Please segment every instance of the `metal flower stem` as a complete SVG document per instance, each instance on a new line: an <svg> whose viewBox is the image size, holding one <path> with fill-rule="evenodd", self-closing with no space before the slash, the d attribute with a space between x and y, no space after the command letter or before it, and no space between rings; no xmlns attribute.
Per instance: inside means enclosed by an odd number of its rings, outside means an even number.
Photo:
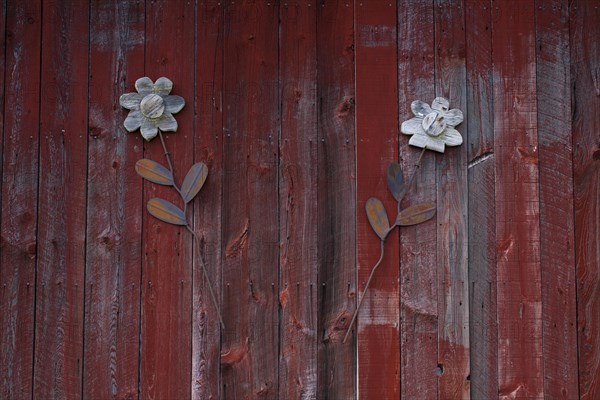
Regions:
<svg viewBox="0 0 600 400"><path fill-rule="evenodd" d="M222 329L225 329L225 327L215 294L212 287L212 284L207 271L202 257L199 238L195 231L191 227L188 220L186 211L187 207L187 203L184 202L184 213L186 216L186 228L193 236L196 242L199 262L208 286L210 295L219 319ZM159 130L158 132L167 162L172 175L174 178L174 171L169 152L168 151L161 131ZM183 198L180 188L176 184L173 177L173 187L180 195Z"/></svg>
<svg viewBox="0 0 600 400"><path fill-rule="evenodd" d="M383 238L380 242L381 246L380 257L376 264L372 268L361 297L360 298L346 333L342 342L345 343L351 331L365 296L375 272L383 260L384 254L384 244L388 234L398 225L397 218L395 223L391 226ZM409 181L403 196L398 202L398 213L400 213L400 204L401 202L409 191L415 178L416 172L420 167L421 162L426 149L427 148L423 148L418 159L414 169L409 179Z"/></svg>

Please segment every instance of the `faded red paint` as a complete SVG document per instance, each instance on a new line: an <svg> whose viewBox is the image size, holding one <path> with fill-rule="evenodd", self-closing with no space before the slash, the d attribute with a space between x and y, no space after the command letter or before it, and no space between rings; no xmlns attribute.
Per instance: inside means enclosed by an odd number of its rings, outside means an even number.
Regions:
<svg viewBox="0 0 600 400"><path fill-rule="evenodd" d="M362 1L299 2L211 1L29 2L6 0L0 6L0 126L2 159L0 270L0 398L136 398L197 398L457 398L532 397L597 399L600 395L600 344L598 241L598 110L597 42L600 13L593 2L582 0L493 1L489 0L372 2ZM400 122L411 117L410 103L417 99L429 102L439 94L464 111L463 145L440 154L426 152L413 189L401 207L434 202L436 218L388 235L383 263L365 300L353 344L341 343L367 275L379 255L379 241L366 219L364 205L371 195L381 199L391 219L397 208L385 185L387 164L397 159L408 176L419 154L397 130ZM145 143L138 133L125 134L118 97L143 75L170 77L187 105L177 116L179 131L166 136L178 184L192 164L204 161L210 170L205 186L186 211L200 238L200 250L185 230L164 224L147 213L145 202L156 195L180 205L175 191L143 181L135 174L135 162L144 156L165 164L160 143ZM227 327L221 330L197 259L201 251Z"/></svg>

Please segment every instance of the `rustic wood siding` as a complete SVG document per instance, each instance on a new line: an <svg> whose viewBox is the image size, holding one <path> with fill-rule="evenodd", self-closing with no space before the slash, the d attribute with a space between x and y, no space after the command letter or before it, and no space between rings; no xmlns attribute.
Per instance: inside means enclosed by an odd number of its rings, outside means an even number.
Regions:
<svg viewBox="0 0 600 400"><path fill-rule="evenodd" d="M600 3L587 0L321 0L317 1L117 0L5 0L0 3L0 236L0 399L356 399L595 399L600 398L600 99ZM134 171L135 162L143 157L166 163L159 141L146 142L138 133L128 134L122 124L127 114L117 101L141 76L172 78L175 94L185 97L186 107L176 115L179 131L165 135L178 184L194 162L205 162L210 172L203 190L187 210L199 243L183 228L164 224L148 214L144 203L156 196L178 203L172 189L143 181ZM385 186L387 164L398 161L408 177L420 154L399 131L413 100L431 101L441 95L464 112L465 122L457 127L465 143L442 154L426 152L404 207L423 201L435 202L438 211L431 221L391 233L385 245L385 256L368 292L349 341L341 343L370 271L379 256L379 242L364 213L368 197L379 197L393 219L397 205ZM222 331L207 285L215 288L226 327ZM197 255L203 257L212 282L204 280Z"/></svg>

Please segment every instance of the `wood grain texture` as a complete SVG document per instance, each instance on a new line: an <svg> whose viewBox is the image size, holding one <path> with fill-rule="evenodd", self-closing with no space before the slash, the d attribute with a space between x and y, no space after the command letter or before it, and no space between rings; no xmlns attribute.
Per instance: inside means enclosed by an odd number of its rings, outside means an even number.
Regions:
<svg viewBox="0 0 600 400"><path fill-rule="evenodd" d="M366 200L373 196L382 200L390 221L395 221L399 206L387 188L387 169L390 162L397 162L398 152L398 120L396 40L396 5L389 2L363 2L355 4L356 69L356 138L357 233L358 293L365 296L357 321L358 398L371 399L400 398L400 339L398 298L399 294L399 278L398 229L389 234L385 243L385 255L366 293L364 287L372 268L380 257L380 240L371 227L364 211Z"/></svg>
<svg viewBox="0 0 600 400"><path fill-rule="evenodd" d="M221 383L220 374L220 329L218 316L211 299L207 285L212 285L218 298L222 292L221 216L222 212L223 158L223 111L222 107L224 19L223 6L217 2L203 2L197 4L196 25L197 38L196 42L195 131L195 162L204 162L209 170L208 178L194 205L194 229L200 236L202 245L201 252L210 277L210 283L205 279L197 260L193 272L192 335L192 364L191 397L196 400L219 399ZM195 261L199 250L195 248Z"/></svg>
<svg viewBox="0 0 600 400"><path fill-rule="evenodd" d="M437 264L439 268L437 278L438 304L438 362L439 368L438 399L470 399L470 368L468 270L468 201L467 162L466 123L464 122L456 127L463 137L463 146L447 149L443 156L438 156L436 177L437 193ZM464 2L456 1L436 0L435 5L435 57L436 95L449 99L451 109L457 108L466 111L466 75ZM464 114L467 121L469 114Z"/></svg>
<svg viewBox="0 0 600 400"><path fill-rule="evenodd" d="M142 180L132 167L142 156L142 138L139 132L128 134L122 125L128 111L118 106L120 94L133 92L131 82L143 69L144 57L144 4L121 1L113 3L95 0L90 3L90 13L97 17L90 19L90 70L89 93L87 226L85 284L85 311L83 377L83 397L95 399L129 399L137 397L138 385L141 245L142 203Z"/></svg>
<svg viewBox="0 0 600 400"><path fill-rule="evenodd" d="M437 266L436 222L437 216L428 222L411 227L405 227L400 230L400 311L401 345L401 394L403 398L419 398L436 399L438 395L438 352L437 347L438 325ZM410 107L411 101L422 100L430 105L435 96L434 81L434 64L435 52L422 49L434 49L434 10L433 1L419 1L401 2L398 5L398 94L400 123L413 117ZM429 150L424 155L411 191L402 204L403 208L422 202L433 202L436 198L436 156ZM404 173L408 176L415 170L414 166L420 154L420 149L408 146L408 136L402 135L399 141L399 154Z"/></svg>
<svg viewBox="0 0 600 400"><path fill-rule="evenodd" d="M41 2L13 2L2 4L2 21L0 27L2 49L2 78L4 85L1 104L3 129L2 166L0 269L0 346L0 398L30 398L32 393L33 356L35 312L36 271L38 163L40 78L41 16Z"/></svg>
<svg viewBox="0 0 600 400"><path fill-rule="evenodd" d="M224 147L223 162L224 167L222 227L223 279L224 283L223 308L226 315L221 357L223 398L261 397L269 399L277 397L278 373L278 266L279 256L277 176L278 160L278 30L279 2L256 2L249 0L225 5L224 54Z"/></svg>
<svg viewBox="0 0 600 400"><path fill-rule="evenodd" d="M535 25L533 1L500 1L494 3L493 15L494 111L495 156L496 180L495 188L496 210L497 278L498 318L499 398L504 399L520 397L534 399L544 397L542 342L542 299L541 295L539 193L535 53Z"/></svg>
<svg viewBox="0 0 600 400"><path fill-rule="evenodd" d="M281 128L279 177L280 283L279 287L280 311L279 399L317 399L317 350L318 342L317 319L317 277L318 222L317 207L317 100L316 7L301 1L290 1L280 5L280 51L279 70L281 109Z"/></svg>
<svg viewBox="0 0 600 400"><path fill-rule="evenodd" d="M471 399L484 399L498 397L498 344L497 331L495 214L495 179L494 144L492 55L489 50L492 46L492 17L490 0L466 0L464 4L465 8L465 23L467 80L466 84L467 98L466 112L467 118L465 122L467 155L468 197L468 211L469 309L470 370Z"/></svg>
<svg viewBox="0 0 600 400"><path fill-rule="evenodd" d="M141 340L141 369L140 386L142 398L169 399L190 399L192 312L192 279L193 257L192 236L183 228L166 224L144 212L142 224L143 238ZM182 96L188 105L175 116L178 124L177 132L165 135L165 141L173 161L175 181L180 186L185 175L194 162L193 153L194 44L195 10L193 3L163 0L146 3L145 71L138 71L127 84L131 89L135 79L145 75L155 81L160 77L165 76L173 81L172 94ZM172 188L144 182L144 209L149 198L161 197L183 208L183 202ZM158 138L144 145L144 157L167 165L160 142Z"/></svg>
<svg viewBox="0 0 600 400"><path fill-rule="evenodd" d="M579 394L581 399L588 400L600 398L600 346L600 263L600 195L600 151L599 147L600 117L596 111L600 108L600 84L598 72L600 57L598 46L598 38L600 34L600 11L595 3L583 0L570 2L571 89L572 113L574 206L576 270L577 276L577 317L579 361Z"/></svg>
<svg viewBox="0 0 600 400"><path fill-rule="evenodd" d="M317 13L317 52L318 66L317 79L319 104L318 117L318 263L318 341L318 387L317 398L350 399L356 396L356 371L354 346L349 343L341 344L356 303L356 237L355 134L354 49L354 14L352 5L345 1L328 1L320 4Z"/></svg>
<svg viewBox="0 0 600 400"><path fill-rule="evenodd" d="M572 145L571 124L571 103L563 100L570 98L570 74L568 2L560 0L536 1L537 97L539 156L540 202L540 240L542 296L544 391L546 398L574 399L578 397L576 280L574 234Z"/></svg>
<svg viewBox="0 0 600 400"><path fill-rule="evenodd" d="M86 215L87 131L88 57L89 48L88 25L89 5L87 1L72 2L66 0L43 3L41 70L42 97L40 107L40 161L38 211L38 252L36 306L36 335L33 398L75 398L81 396L83 321Z"/></svg>

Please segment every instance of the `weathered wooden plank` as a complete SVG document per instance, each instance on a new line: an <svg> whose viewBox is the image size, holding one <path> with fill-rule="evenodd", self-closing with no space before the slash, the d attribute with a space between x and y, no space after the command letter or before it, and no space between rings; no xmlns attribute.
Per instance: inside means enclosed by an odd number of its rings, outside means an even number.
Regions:
<svg viewBox="0 0 600 400"><path fill-rule="evenodd" d="M317 277L318 222L317 217L317 109L316 6L302 1L290 1L280 5L280 64L281 127L279 176L280 242L280 304L281 310L279 375L279 399L317 399L317 348L318 344L317 317Z"/></svg>
<svg viewBox="0 0 600 400"><path fill-rule="evenodd" d="M356 396L355 382L356 370L354 346L350 343L341 344L356 303L356 223L355 161L354 104L354 14L352 5L346 1L328 1L321 3L317 13L317 90L319 102L318 119L318 265L318 307L319 313L317 335L319 341L318 364L317 398L350 399Z"/></svg>
<svg viewBox="0 0 600 400"><path fill-rule="evenodd" d="M0 274L0 345L0 398L30 398L32 393L33 353L34 340L36 243L38 168L40 73L41 2L28 2L12 1L2 3L2 21L0 25L2 60L2 83L7 78L2 92L3 134L1 211Z"/></svg>
<svg viewBox="0 0 600 400"><path fill-rule="evenodd" d="M192 400L219 399L221 383L220 378L220 326L218 316L211 299L208 284L212 286L219 300L222 292L221 268L222 262L221 226L223 171L223 112L222 108L224 23L223 18L223 5L216 1L211 2L201 2L197 3L196 31L197 35L196 48L195 128L195 162L204 162L209 170L208 178L194 206L194 229L201 238L203 259L210 276L210 283L206 280L198 264L194 268L193 274L192 359L192 379L191 384ZM195 248L195 260L199 249Z"/></svg>
<svg viewBox="0 0 600 400"><path fill-rule="evenodd" d="M401 393L403 398L419 398L436 399L438 380L437 369L438 359L437 342L438 328L436 240L436 217L430 221L416 226L402 228L400 232L400 300L401 344ZM421 100L430 104L435 96L434 85L434 9L432 1L402 1L398 5L398 84L399 118L400 122L414 117L409 106L413 100ZM432 202L436 197L436 156L429 150L424 155L413 186L402 205L404 207L426 201ZM414 165L420 154L419 149L408 146L408 138L403 135L399 142L400 146L399 154L406 176L415 170Z"/></svg>
<svg viewBox="0 0 600 400"><path fill-rule="evenodd" d="M142 398L168 398L185 399L191 397L191 363L193 238L184 228L169 225L145 213L143 219L142 309L141 322L141 370L140 385ZM176 184L180 185L189 168L193 165L194 67L195 8L194 3L163 0L146 3L145 75L154 81L163 75L173 81L172 93L183 97L187 105L175 117L178 123L178 132L165 135L165 141L172 158ZM142 184L144 188L144 205L150 198L161 197L183 208L183 202L172 188L156 185L146 181ZM144 146L144 157L167 165L160 140L157 138ZM134 80L143 74L140 70Z"/></svg>
<svg viewBox="0 0 600 400"><path fill-rule="evenodd" d="M574 238L572 145L571 124L569 30L568 2L563 0L536 1L537 71L537 98L538 122L540 198L540 239L542 296L544 392L545 398L560 398L569 399L578 397L577 332L576 281Z"/></svg>
<svg viewBox="0 0 600 400"><path fill-rule="evenodd" d="M224 170L222 224L223 277L224 285L223 305L226 329L223 335L222 364L222 398L276 397L278 381L278 216L277 174L278 160L278 30L279 2L256 2L248 0L225 5L224 54L224 143L223 166Z"/></svg>
<svg viewBox="0 0 600 400"><path fill-rule="evenodd" d="M484 399L497 397L498 393L498 353L496 291L495 197L495 179L494 158L492 53L488 50L492 47L492 37L491 0L465 0L465 11L466 58L467 72L466 139L468 166L468 211L469 311L470 371L471 399Z"/></svg>
<svg viewBox="0 0 600 400"><path fill-rule="evenodd" d="M438 335L438 365L440 377L438 382L438 399L470 399L470 367L468 269L468 223L467 218L468 192L467 171L465 167L467 163L467 144L455 148L447 149L443 156L439 157L436 175L437 195L437 245ZM463 1L436 0L435 5L435 60L436 96L441 96L449 100L451 109L457 108L466 111L466 102L465 13ZM466 141L466 124L462 123L456 127Z"/></svg>
<svg viewBox="0 0 600 400"><path fill-rule="evenodd" d="M81 395L83 320L86 215L87 134L88 54L89 47L88 24L89 5L87 1L57 1L43 4L41 75L42 94L40 108L40 161L38 204L38 252L36 306L36 332L33 398L76 398Z"/></svg>
<svg viewBox="0 0 600 400"><path fill-rule="evenodd" d="M588 400L600 398L600 338L600 221L597 217L600 213L600 198L598 194L600 190L600 152L598 148L600 127L600 116L595 110L600 109L600 82L598 72L600 61L600 53L598 47L600 32L600 11L596 3L583 0L570 2L571 89L572 111L573 172L575 222L575 243L577 286L577 310L579 373L579 394L581 399Z"/></svg>
<svg viewBox="0 0 600 400"><path fill-rule="evenodd" d="M532 398L544 398L542 347L542 315L540 261L540 240L538 156L535 61L535 25L533 0L516 2L507 0L494 3L493 15L494 111L494 157L496 173L495 195L496 201L496 213L498 328L498 367L499 395L501 399L521 397Z"/></svg>
<svg viewBox="0 0 600 400"><path fill-rule="evenodd" d="M136 398L138 389L141 241L142 207L142 181L132 167L142 156L143 139L139 133L128 134L122 125L128 110L113 106L119 103L119 95L133 91L134 81L143 69L144 57L144 5L123 0L115 3L95 0L90 3L90 13L96 17L90 20L90 58L87 220L83 381L83 396L87 398Z"/></svg>
<svg viewBox="0 0 600 400"><path fill-rule="evenodd" d="M385 399L400 398L400 339L398 298L399 294L399 246L397 229L388 235L384 248L384 257L366 293L363 289L373 267L380 257L380 240L371 227L365 213L365 202L372 196L383 200L390 221L395 221L399 208L396 201L389 191L386 177L389 163L398 161L398 125L396 21L397 13L396 4L391 2L360 2L355 5L356 69L356 134L357 228L358 294L365 297L357 320L358 384L358 398Z"/></svg>

